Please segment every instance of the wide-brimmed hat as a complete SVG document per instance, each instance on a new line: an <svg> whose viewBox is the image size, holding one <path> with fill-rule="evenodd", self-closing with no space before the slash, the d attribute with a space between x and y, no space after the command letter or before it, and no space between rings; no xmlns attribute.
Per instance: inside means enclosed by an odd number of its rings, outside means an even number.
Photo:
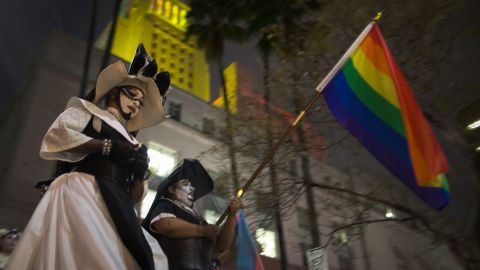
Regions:
<svg viewBox="0 0 480 270"><path fill-rule="evenodd" d="M168 191L168 187L178 182L183 179L189 180L194 188L195 188L193 202L200 198L204 196L212 191L214 186L212 179L208 173L198 160L194 159L183 159L177 166L173 171L165 180L161 182L157 190L157 194L156 198L166 197Z"/></svg>
<svg viewBox="0 0 480 270"><path fill-rule="evenodd" d="M155 125L163 121L165 118L160 92L155 82L152 78L146 77L142 75L129 75L122 61L117 61L106 68L101 72L97 80L95 91L95 97L92 103L96 103L100 100L111 90L117 87L128 86L132 86L137 88L144 92L144 104L136 116L127 122L127 130L134 131Z"/></svg>
<svg viewBox="0 0 480 270"><path fill-rule="evenodd" d="M166 100L166 96L171 88L170 85L170 75L168 71L164 71L157 74L157 66L156 61L149 56L142 43L139 43L136 50L128 72L127 71L122 61L118 61L105 68L100 74L97 80L96 87L86 95L85 99L90 102L97 103L113 88L125 86L132 86L140 89L145 93L144 100L144 105L140 110L138 114L127 123L127 131L137 131L142 128L150 127L159 123L165 119L164 110L163 106Z"/></svg>

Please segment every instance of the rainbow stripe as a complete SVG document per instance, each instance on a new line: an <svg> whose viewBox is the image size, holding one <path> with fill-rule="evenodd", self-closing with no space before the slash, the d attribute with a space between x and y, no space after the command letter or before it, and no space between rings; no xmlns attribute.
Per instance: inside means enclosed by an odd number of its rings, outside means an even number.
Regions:
<svg viewBox="0 0 480 270"><path fill-rule="evenodd" d="M241 270L264 270L263 264L259 254L257 251L255 243L250 233L242 209L236 217L236 231L237 267L236 269Z"/></svg>
<svg viewBox="0 0 480 270"><path fill-rule="evenodd" d="M441 209L448 203L449 197L448 183L444 174L449 168L445 157L428 123L420 109L407 82L389 51L378 26L372 22L358 38L329 75L331 79L321 83L316 90L324 91L324 95L331 111L338 121L352 133L371 153L379 161L427 203L434 208Z"/></svg>

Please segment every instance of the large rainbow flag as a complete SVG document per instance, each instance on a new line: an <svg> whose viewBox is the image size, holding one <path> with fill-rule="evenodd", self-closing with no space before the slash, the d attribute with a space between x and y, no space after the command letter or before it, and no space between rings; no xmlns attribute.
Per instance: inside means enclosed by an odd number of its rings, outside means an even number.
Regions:
<svg viewBox="0 0 480 270"><path fill-rule="evenodd" d="M262 261L258 252L254 241L250 233L242 210L240 210L236 217L236 231L237 267L238 270L264 270L264 267Z"/></svg>
<svg viewBox="0 0 480 270"><path fill-rule="evenodd" d="M448 171L449 167L445 157L407 82L392 56L377 24L373 21L364 30L332 70L318 86L316 91L323 91L330 110L337 120L353 134L371 153L380 162L428 204L433 208L441 209L449 202L449 187L444 173Z"/></svg>

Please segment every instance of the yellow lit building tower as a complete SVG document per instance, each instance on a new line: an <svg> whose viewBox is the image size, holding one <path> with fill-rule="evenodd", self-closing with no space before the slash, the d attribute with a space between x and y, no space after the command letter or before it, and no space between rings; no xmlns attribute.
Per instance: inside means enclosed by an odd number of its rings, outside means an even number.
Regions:
<svg viewBox="0 0 480 270"><path fill-rule="evenodd" d="M138 42L142 42L149 53L157 62L160 71L166 70L171 73L172 84L198 97L206 102L210 102L210 85L209 70L204 51L197 49L194 38L185 41L185 36L187 25L186 15L190 7L181 1L173 0L133 0L124 2L117 23L116 31L111 53L129 62L132 58Z"/></svg>

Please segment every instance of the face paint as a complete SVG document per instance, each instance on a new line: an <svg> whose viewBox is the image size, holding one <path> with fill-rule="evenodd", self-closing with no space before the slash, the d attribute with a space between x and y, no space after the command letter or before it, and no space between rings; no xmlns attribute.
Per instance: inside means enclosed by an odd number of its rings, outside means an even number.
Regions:
<svg viewBox="0 0 480 270"><path fill-rule="evenodd" d="M186 179L181 180L175 184L175 198L186 206L191 207L193 203L194 196L194 192L195 188L192 186L190 181Z"/></svg>
<svg viewBox="0 0 480 270"><path fill-rule="evenodd" d="M121 88L119 93L117 96L116 101L118 106L121 110L122 117L127 120L132 119L136 115L137 115L142 106L143 106L144 96L143 92L137 88L129 86Z"/></svg>

